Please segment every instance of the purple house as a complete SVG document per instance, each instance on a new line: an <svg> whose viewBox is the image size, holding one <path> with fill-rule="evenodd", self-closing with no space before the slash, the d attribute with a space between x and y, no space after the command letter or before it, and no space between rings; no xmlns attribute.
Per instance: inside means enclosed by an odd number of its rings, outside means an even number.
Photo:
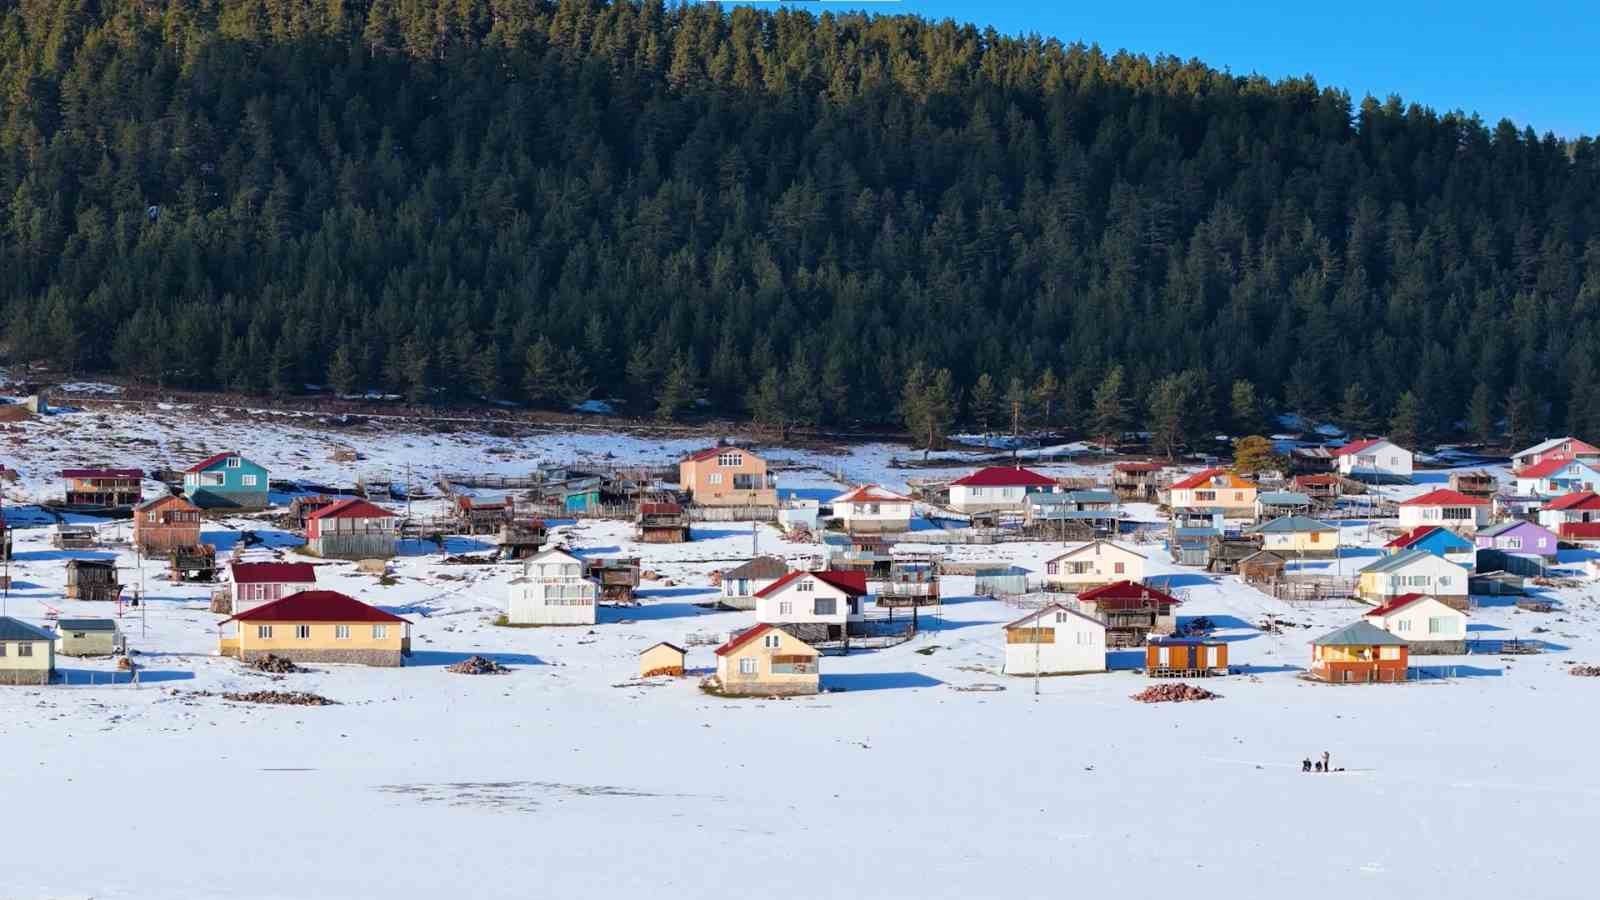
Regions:
<svg viewBox="0 0 1600 900"><path fill-rule="evenodd" d="M1475 544L1477 549L1493 549L1515 554L1539 556L1549 561L1557 559L1558 540L1557 535L1541 525L1521 520L1512 520L1475 532Z"/></svg>

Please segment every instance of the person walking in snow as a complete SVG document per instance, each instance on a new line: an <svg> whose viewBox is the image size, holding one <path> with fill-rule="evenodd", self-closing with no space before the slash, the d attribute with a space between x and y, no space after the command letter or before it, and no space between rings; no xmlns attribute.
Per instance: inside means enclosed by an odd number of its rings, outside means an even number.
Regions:
<svg viewBox="0 0 1600 900"><path fill-rule="evenodd" d="M1332 772L1329 752L1323 751L1321 763L1321 771L1326 772Z"/></svg>

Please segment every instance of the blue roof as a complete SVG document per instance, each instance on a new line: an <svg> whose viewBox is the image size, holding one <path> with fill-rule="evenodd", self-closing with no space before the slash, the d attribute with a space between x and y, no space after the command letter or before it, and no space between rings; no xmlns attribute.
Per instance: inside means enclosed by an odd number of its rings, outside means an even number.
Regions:
<svg viewBox="0 0 1600 900"><path fill-rule="evenodd" d="M1304 493L1291 491L1272 491L1258 493L1258 502L1264 505L1293 506L1311 506L1311 498Z"/></svg>
<svg viewBox="0 0 1600 900"><path fill-rule="evenodd" d="M1311 533L1336 531L1336 527L1308 517L1291 515L1281 517L1265 523L1248 528L1246 533Z"/></svg>

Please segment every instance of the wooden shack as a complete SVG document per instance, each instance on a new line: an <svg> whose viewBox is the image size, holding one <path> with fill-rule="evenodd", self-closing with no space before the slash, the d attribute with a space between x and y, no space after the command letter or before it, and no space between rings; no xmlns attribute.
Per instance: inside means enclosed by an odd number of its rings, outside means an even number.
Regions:
<svg viewBox="0 0 1600 900"><path fill-rule="evenodd" d="M1114 465L1112 488L1118 499L1125 501L1144 502L1159 502L1162 485L1162 472L1165 467L1161 462L1124 462Z"/></svg>
<svg viewBox="0 0 1600 900"><path fill-rule="evenodd" d="M505 523L501 526L497 539L501 560L523 560L539 552L548 537L548 529L545 522L539 519L529 519Z"/></svg>
<svg viewBox="0 0 1600 900"><path fill-rule="evenodd" d="M1146 645L1146 673L1151 677L1206 677L1229 674L1227 642L1219 640L1169 637L1151 639Z"/></svg>
<svg viewBox="0 0 1600 900"><path fill-rule="evenodd" d="M585 560L584 566L586 576L594 579L599 586L599 603L630 604L635 603L634 592L641 582L641 563L639 557L625 558L596 558Z"/></svg>
<svg viewBox="0 0 1600 900"><path fill-rule="evenodd" d="M640 655L640 678L646 678L662 676L680 677L685 674L686 651L678 646L665 642L660 642L642 651Z"/></svg>
<svg viewBox="0 0 1600 900"><path fill-rule="evenodd" d="M174 549L195 547L200 544L201 510L180 495L169 494L142 502L133 509L133 543L142 554L158 556Z"/></svg>
<svg viewBox="0 0 1600 900"><path fill-rule="evenodd" d="M1151 634L1171 634L1175 628L1174 609L1181 601L1165 592L1134 581L1119 581L1080 593L1077 598L1079 607L1105 622L1107 629L1106 646L1110 648L1142 646Z"/></svg>
<svg viewBox="0 0 1600 900"><path fill-rule="evenodd" d="M51 541L53 546L62 550L81 550L92 549L98 546L98 534L95 526L85 525L78 525L58 524L52 534Z"/></svg>
<svg viewBox="0 0 1600 900"><path fill-rule="evenodd" d="M116 601L120 595L122 587L118 580L118 573L114 562L106 560L89 560L73 559L66 562L67 579L64 594L65 598L89 601Z"/></svg>
<svg viewBox="0 0 1600 900"><path fill-rule="evenodd" d="M1493 497L1498 490L1496 478L1489 472L1482 470L1452 472L1449 477L1449 485L1450 489L1470 496Z"/></svg>
<svg viewBox="0 0 1600 900"><path fill-rule="evenodd" d="M637 527L639 541L647 543L682 543L690 540L690 524L682 505L672 502L647 502L639 504Z"/></svg>
<svg viewBox="0 0 1600 900"><path fill-rule="evenodd" d="M168 552L169 566L169 576L173 582L188 583L210 583L216 580L218 572L215 548L211 545L198 543L190 546L173 548Z"/></svg>
<svg viewBox="0 0 1600 900"><path fill-rule="evenodd" d="M126 648L125 639L114 619L61 619L57 622L56 653L61 656L80 657L109 656L125 652Z"/></svg>
<svg viewBox="0 0 1600 900"><path fill-rule="evenodd" d="M508 496L495 500L481 501L469 495L458 495L454 498L453 513L460 533L471 535L488 535L497 534L503 526L514 521L515 517L514 499Z"/></svg>
<svg viewBox="0 0 1600 900"><path fill-rule="evenodd" d="M1260 550L1238 561L1237 572L1246 581L1252 583L1262 583L1279 580L1283 577L1286 566L1286 560L1277 554L1266 550Z"/></svg>
<svg viewBox="0 0 1600 900"><path fill-rule="evenodd" d="M311 516L318 511L335 503L339 498L327 495L318 494L299 497L294 498L290 503L288 515L288 524L292 529L303 533Z"/></svg>

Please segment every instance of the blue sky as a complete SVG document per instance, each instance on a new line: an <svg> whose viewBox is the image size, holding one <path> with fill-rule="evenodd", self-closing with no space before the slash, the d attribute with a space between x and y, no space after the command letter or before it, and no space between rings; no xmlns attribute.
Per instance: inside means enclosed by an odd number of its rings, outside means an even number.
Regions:
<svg viewBox="0 0 1600 900"><path fill-rule="evenodd" d="M1274 78L1311 75L1321 84L1342 87L1357 99L1369 93L1382 98L1392 93L1442 111L1457 109L1478 113L1491 125L1502 118L1567 137L1600 134L1600 0L1525 0L1515 3L1469 0L1416 2L1367 0L1087 0L903 0L884 2L834 1L791 4L819 12L855 8L990 25L1008 35L1027 32L1153 55L1164 52L1244 74L1254 72Z"/></svg>

